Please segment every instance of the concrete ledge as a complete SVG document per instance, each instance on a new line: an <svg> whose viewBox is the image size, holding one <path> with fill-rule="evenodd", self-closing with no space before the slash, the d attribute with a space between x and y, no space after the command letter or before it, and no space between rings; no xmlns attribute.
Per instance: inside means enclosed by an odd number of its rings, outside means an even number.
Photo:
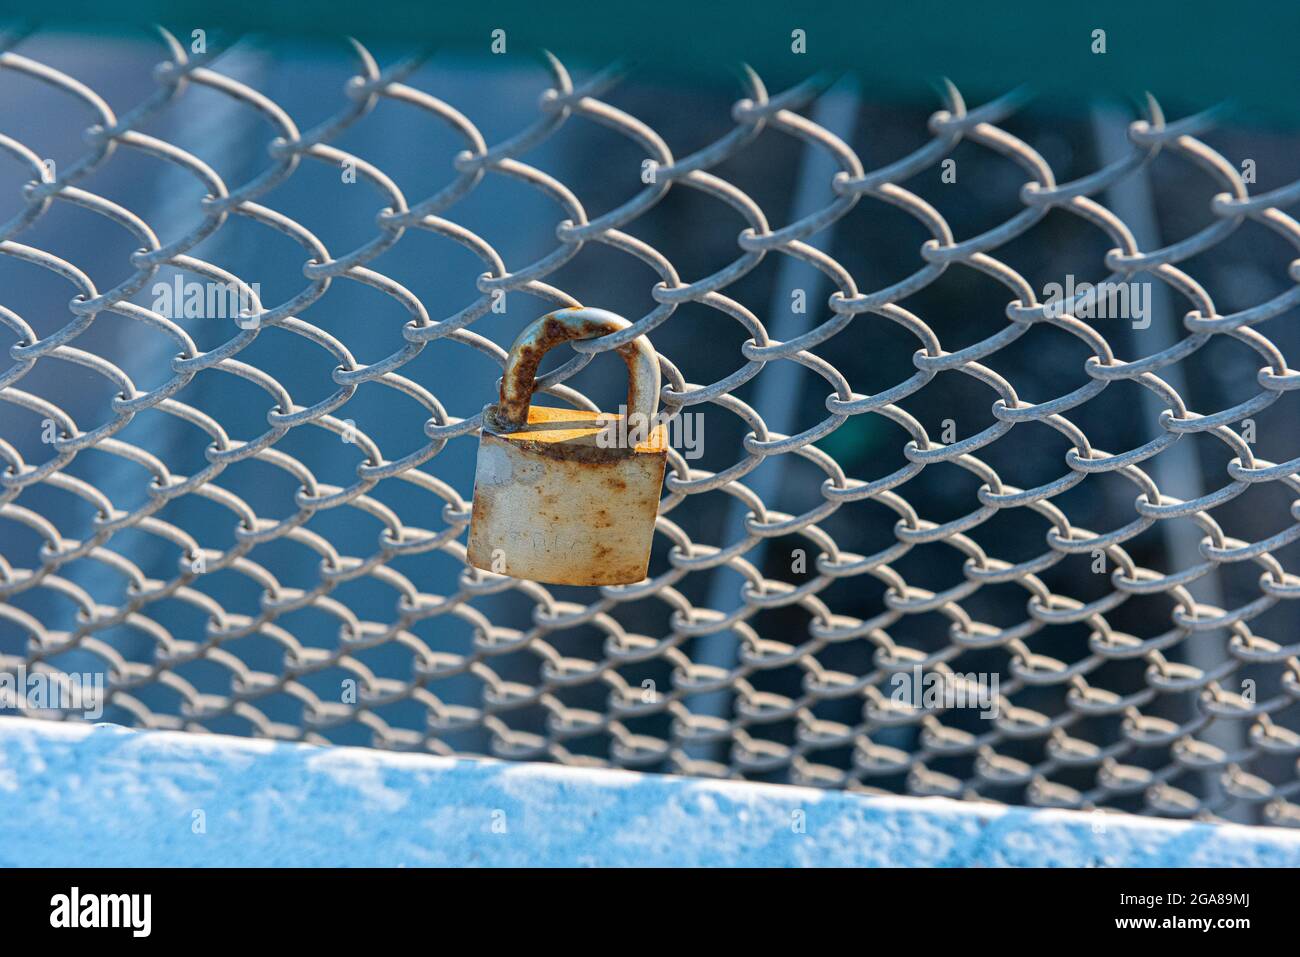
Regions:
<svg viewBox="0 0 1300 957"><path fill-rule="evenodd" d="M0 718L0 866L376 866L469 865L792 866L1300 866L1300 833L1283 829L1168 822L1135 817L1018 809L934 799L878 798L800 788L394 753L352 748L322 748L224 736L130 731L119 727Z"/></svg>

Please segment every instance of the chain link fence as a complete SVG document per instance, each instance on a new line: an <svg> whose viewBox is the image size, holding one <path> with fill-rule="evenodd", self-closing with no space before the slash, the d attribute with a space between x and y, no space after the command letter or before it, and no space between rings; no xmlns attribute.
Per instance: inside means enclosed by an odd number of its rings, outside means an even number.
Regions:
<svg viewBox="0 0 1300 957"><path fill-rule="evenodd" d="M7 103L37 103L43 127L81 134L80 153L62 161L0 129L8 218L0 228L0 314L9 362L0 375L0 672L27 677L82 672L106 675L105 719L141 726L764 780L867 791L1300 825L1296 539L1300 539L1296 374L1277 343L1292 342L1300 289L1299 181L1252 194L1254 163L1211 147L1212 115L1168 120L1154 97L1139 118L1060 119L1055 144L1079 175L1066 180L1020 130L1022 94L971 107L950 83L926 122L819 77L777 94L746 69L730 105L672 87L640 88L614 67L577 78L547 54L540 83L467 80L454 107L415 57L387 66L354 42L348 76L288 78L322 115L309 125L250 81L275 65L263 47L223 48L159 31L158 64L120 116L69 62L51 66L21 31L0 37L0 80ZM643 333L660 351L664 404L691 443L672 450L647 581L599 589L549 587L464 565L477 430L515 333L543 311L580 304L615 310L634 322L627 332L579 343L539 381L559 402L594 411L623 390L621 363L597 356ZM394 129L421 155L378 159ZM151 189L146 209L110 197ZM41 717L83 717L46 701Z"/></svg>

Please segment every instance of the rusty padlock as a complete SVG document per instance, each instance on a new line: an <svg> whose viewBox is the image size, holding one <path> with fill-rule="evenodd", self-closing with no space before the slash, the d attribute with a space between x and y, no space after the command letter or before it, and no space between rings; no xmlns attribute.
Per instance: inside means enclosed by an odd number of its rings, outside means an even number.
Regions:
<svg viewBox="0 0 1300 957"><path fill-rule="evenodd" d="M568 308L549 313L530 324L512 344L501 382L499 403L484 409L476 472L467 561L477 568L544 583L586 585L630 584L645 578L667 457L666 431L657 414L660 379L657 355L644 335L618 348L628 367L627 416L531 405L536 373L543 355L558 343L607 335L631 324L613 313L593 308Z"/></svg>

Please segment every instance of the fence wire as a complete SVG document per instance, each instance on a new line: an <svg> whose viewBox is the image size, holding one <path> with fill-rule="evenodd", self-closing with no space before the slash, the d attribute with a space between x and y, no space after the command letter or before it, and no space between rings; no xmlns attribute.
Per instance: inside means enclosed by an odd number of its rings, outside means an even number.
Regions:
<svg viewBox="0 0 1300 957"><path fill-rule="evenodd" d="M1068 183L1007 127L1022 98L1011 96L970 109L949 84L918 148L875 168L812 115L827 84L816 79L774 96L747 70L725 135L682 157L653 128L606 101L622 77L612 68L578 83L554 56L533 123L493 144L470 116L408 82L421 58L386 67L354 43L355 76L340 89L319 90L338 110L307 131L268 97L164 31L153 93L121 116L74 76L22 54L25 36L4 37L0 76L53 88L68 104L49 124L73 124L88 109L84 155L53 170L36 149L0 133L7 180L21 207L0 229L0 254L72 292L64 315L28 317L0 304L10 363L1 375L0 486L0 672L54 673L89 660L107 676L109 716L147 728L232 731L292 741L335 742L359 730L369 746L780 781L859 790L1300 825L1300 671L1295 560L1300 518L1295 396L1300 377L1262 331L1300 304L1300 259L1258 259L1284 291L1226 315L1182 263L1205 262L1238 229L1265 229L1300 251L1300 225L1282 209L1300 200L1300 182L1252 196L1238 164L1201 141L1211 115L1167 122L1156 99L1127 128L1123 153ZM532 296L550 308L581 304L556 276L585 248L638 262L647 309L627 332L573 345L578 356L542 379L546 392L586 409L595 405L562 381L636 334L659 345L665 410L734 418L741 430L706 432L715 471L671 451L649 579L637 585L565 591L464 566L472 482L439 469L455 448L471 456L494 377L475 395L439 392L439 380L403 375L422 352L469 349L501 367L510 338L492 309L504 294ZM1146 280L1183 307L1169 344L1143 356L1127 325L1081 315L1080 298L1052 304L1000 252L1049 216L1077 218L1110 252L1076 266L1091 282ZM221 342L201 349L192 322L146 305L161 270L251 289L198 250L235 223L272 231L302 247L300 291L224 322ZM1024 173L1016 212L974 236L956 236L944 214L902 183L940 173L960 143L987 151ZM1189 162L1214 189L1204 218L1184 239L1144 250L1126 220L1094 197L1151 174L1158 154ZM637 188L594 217L571 186L529 162L543 146L593 122L644 152ZM311 165L351 168L374 197L373 231L341 251L261 200ZM363 155L367 117L386 99L406 105L411 123L438 125L463 141L437 191L415 200ZM204 87L270 125L263 155L239 157L252 174L238 179L147 130L186 105ZM504 176L556 203L553 249L530 263L511 263L456 215L485 184ZM743 220L730 262L708 275L686 276L636 227L679 190ZM834 161L826 202L780 226L722 169L756 151L788 160L781 142ZM900 209L926 232L907 275L880 288L857 273L827 237L856 207ZM112 222L139 243L117 285L103 291L73 262L36 242L44 219L67 203ZM482 262L474 297L427 302L381 268L385 253L416 234L436 234ZM737 291L745 276L772 259L795 260L834 290L808 303L809 323L784 342ZM144 163L190 176L204 196L158 222L78 185L110 163ZM1230 339L1257 355L1258 373L1226 407L1196 412L1173 374L1214 342ZM794 435L777 432L737 393L792 365L827 384L821 420ZM962 347L947 349L914 297L962 269L1005 286L1005 312L962 316ZM240 438L187 397L195 380L237 377L265 392L265 431ZM957 436L903 408L955 373L982 389L991 425ZM250 348L269 334L295 354L322 350L334 366L324 398L303 405ZM861 393L837 365L895 326L916 340L909 374ZM1038 336L1037 363L1067 357L1080 385L1029 402L996 360L1024 336ZM108 318L169 341L171 363L141 388L91 329ZM1183 443L1217 439L1219 485L1183 500L1158 487L1156 462ZM89 422L23 385L40 364L89 370L112 388ZM378 389L423 411L395 459L348 413L351 400ZM829 450L837 433L874 419L903 464L879 474L851 475ZM376 289L399 307L331 331L301 315L348 282ZM989 716L900 689L897 676L950 676L949 691L996 679ZM1103 393L1125 384L1139 443L1125 452L1095 445ZM118 434L138 422L173 423L206 464L194 469ZM704 386L687 380L668 341L734 352L734 372ZM996 447L1015 456L1049 448L1058 477L1022 489L989 464ZM1196 587L1249 562L1259 573L1249 601L1224 609L1195 597ZM952 518L935 522L908 499L924 472L955 467L975 480L942 480ZM1176 522L1195 524L1190 549L1159 552L1167 567L1144 567L1127 546ZM230 544L204 541L175 514L194 497L228 513ZM236 471L257 461L291 479L274 518L248 504L264 493ZM1236 497L1267 488L1251 511L1269 534L1243 541L1214 516ZM1260 457L1240 423L1289 400L1272 461ZM670 334L690 306L736 325L738 348L706 331ZM949 549L958 559L949 580L902 572L909 557ZM1006 520L1032 524L1041 552L999 555ZM791 463L775 486L784 512L751 491L750 474L778 460ZM451 561L454 586L438 594L403 561ZM355 555L321 520L332 512L375 538ZM360 581L385 594L382 613L359 615L345 596ZM240 576L258 600L225 607L219 576ZM389 355L365 363L382 320L402 341ZM1072 561L1076 595L1051 590L1045 573ZM403 514L381 493L401 482L423 498ZM275 548L291 550L308 575L282 582ZM366 654L399 647L400 671L381 675ZM348 480L332 485L310 464L344 457ZM1076 493L1119 478L1133 486L1125 496ZM1142 627L1114 624L1123 605L1140 603ZM835 526L835 514L863 502L881 507ZM686 519L692 499L706 500L713 520Z"/></svg>

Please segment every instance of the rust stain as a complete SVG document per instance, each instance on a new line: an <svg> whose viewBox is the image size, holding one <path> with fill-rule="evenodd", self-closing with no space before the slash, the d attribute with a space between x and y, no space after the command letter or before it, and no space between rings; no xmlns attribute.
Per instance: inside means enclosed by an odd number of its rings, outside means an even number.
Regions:
<svg viewBox="0 0 1300 957"><path fill-rule="evenodd" d="M491 570L490 547L487 555L482 554L485 545L481 531L494 525L493 494L476 486L472 500L471 526L467 544L467 557L472 565L481 569Z"/></svg>
<svg viewBox="0 0 1300 957"><path fill-rule="evenodd" d="M639 455L666 454L667 444L642 443L634 448L598 445L596 439L609 422L621 419L618 415L531 405L528 411L528 422L522 425L513 425L504 419L499 406L490 406L485 410L484 431L514 447L549 459L583 463L599 466L613 465Z"/></svg>
<svg viewBox="0 0 1300 957"><path fill-rule="evenodd" d="M524 423L526 410L535 389L536 374L543 356L555 346L574 339L594 338L613 331L613 327L603 322L587 319L576 322L562 322L554 316L548 316L533 339L520 345L512 354L513 374L503 379L500 391L500 406L503 422L518 425ZM634 354L622 347L618 351L623 353L630 373L633 367Z"/></svg>
<svg viewBox="0 0 1300 957"><path fill-rule="evenodd" d="M500 387L498 410L497 414L502 425L518 428L531 419L527 414L536 386L536 374L544 355L558 344L577 339L592 339L618 331L614 325L589 318L562 321L555 315L549 315L541 322L540 327L528 341L516 343ZM631 342L615 349L623 357L629 377L634 376L638 358L635 347ZM575 309L558 311L564 313L579 311Z"/></svg>
<svg viewBox="0 0 1300 957"><path fill-rule="evenodd" d="M589 586L627 584L642 580L647 572L654 525L666 469L666 452L596 446L589 427L585 437L555 440L561 433L599 421L592 413L539 407L530 409L528 427L503 434L492 429L486 419L479 455L491 446L493 456L504 456L501 467L486 467L484 486L476 485L467 555L471 565L491 571L492 554L501 548L506 553L506 575L546 583Z"/></svg>

